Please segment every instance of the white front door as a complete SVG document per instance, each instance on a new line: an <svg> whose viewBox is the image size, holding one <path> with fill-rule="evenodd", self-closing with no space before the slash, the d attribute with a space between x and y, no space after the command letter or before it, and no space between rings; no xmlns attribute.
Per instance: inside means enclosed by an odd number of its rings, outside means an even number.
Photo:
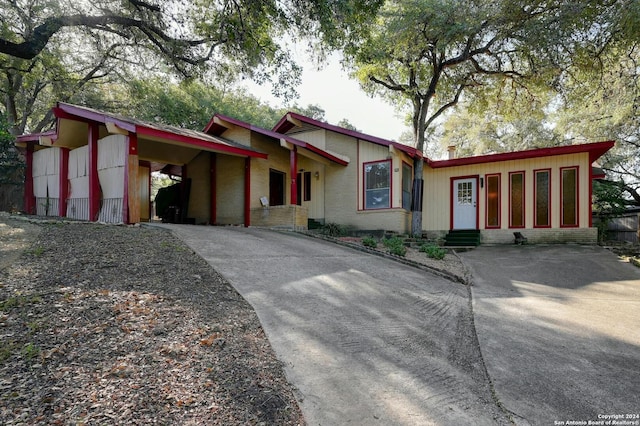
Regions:
<svg viewBox="0 0 640 426"><path fill-rule="evenodd" d="M457 179L453 181L452 193L453 201L453 229L476 229L477 217L477 209L476 178L466 178L462 179Z"/></svg>

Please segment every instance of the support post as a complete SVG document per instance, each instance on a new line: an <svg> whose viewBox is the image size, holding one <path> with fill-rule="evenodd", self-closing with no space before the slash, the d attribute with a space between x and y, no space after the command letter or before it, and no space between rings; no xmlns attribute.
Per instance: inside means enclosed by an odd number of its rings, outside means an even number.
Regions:
<svg viewBox="0 0 640 426"><path fill-rule="evenodd" d="M217 189L216 185L217 165L217 154L213 152L210 155L210 174L209 178L210 186L210 215L209 224L212 225L216 224L217 218Z"/></svg>
<svg viewBox="0 0 640 426"><path fill-rule="evenodd" d="M249 227L251 223L250 216L250 212L251 196L250 192L251 184L251 157L246 157L245 162L244 190L244 226Z"/></svg>
<svg viewBox="0 0 640 426"><path fill-rule="evenodd" d="M133 224L140 222L140 193L139 170L138 141L136 133L131 133L128 138L128 146L127 165L125 181L125 198L124 202L125 210L129 213L125 215L125 223Z"/></svg>
<svg viewBox="0 0 640 426"><path fill-rule="evenodd" d="M66 217L67 207L67 201L69 197L69 181L68 177L69 159L69 155L70 149L62 147L60 148L59 181L59 201L58 208L59 206L58 217Z"/></svg>
<svg viewBox="0 0 640 426"><path fill-rule="evenodd" d="M297 196L297 184L298 186L297 177L297 159L298 161L297 152L297 146L294 145L292 150L290 152L290 173L291 177L290 200L290 205L295 205L298 203Z"/></svg>
<svg viewBox="0 0 640 426"><path fill-rule="evenodd" d="M26 158L25 181L24 206L24 211L28 214L35 214L35 205L36 207L34 191L33 174L33 166L34 142L28 142L26 148Z"/></svg>
<svg viewBox="0 0 640 426"><path fill-rule="evenodd" d="M99 215L100 201L100 187L98 173L98 145L99 129L97 123L90 123L88 130L88 160L89 201L89 221L96 221Z"/></svg>

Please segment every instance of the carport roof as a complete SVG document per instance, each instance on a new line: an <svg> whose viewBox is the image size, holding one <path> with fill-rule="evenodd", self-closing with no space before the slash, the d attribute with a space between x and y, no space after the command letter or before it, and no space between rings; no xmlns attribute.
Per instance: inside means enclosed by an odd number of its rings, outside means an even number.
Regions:
<svg viewBox="0 0 640 426"><path fill-rule="evenodd" d="M198 131L156 123L150 123L135 119L86 107L59 102L53 109L54 114L59 121L56 130L38 134L18 136L18 143L39 140L40 137L47 137L55 141L59 135L60 119L102 124L118 131L135 133L142 138L177 143L208 151L217 152L249 157L267 158L267 154L222 137L208 134Z"/></svg>

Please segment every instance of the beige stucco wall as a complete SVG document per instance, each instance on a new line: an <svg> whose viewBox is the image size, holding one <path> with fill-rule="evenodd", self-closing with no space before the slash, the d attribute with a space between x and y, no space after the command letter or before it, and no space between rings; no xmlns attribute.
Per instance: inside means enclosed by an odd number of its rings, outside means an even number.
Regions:
<svg viewBox="0 0 640 426"><path fill-rule="evenodd" d="M231 124L229 128L222 134L223 137L230 140L243 145L250 146L251 142L252 132L248 129L237 126Z"/></svg>
<svg viewBox="0 0 640 426"><path fill-rule="evenodd" d="M525 229L534 229L534 170L551 168L551 222L552 228L560 228L560 168L578 166L579 184L579 228L585 228L589 227L589 176L590 166L587 153L575 154L520 160L433 169L425 165L424 176L424 195L423 230L448 230L450 226L450 204L451 178L475 175L486 179L487 174L500 174L501 199L501 229L509 229L509 172L520 171L525 171ZM478 202L479 228L484 230L486 222L486 184L483 188L478 188Z"/></svg>
<svg viewBox="0 0 640 426"><path fill-rule="evenodd" d="M195 218L196 224L204 224L209 223L210 217L210 196L211 192L210 183L210 154L207 152L200 152L192 161L187 164L187 177L191 179L191 188L187 215L190 218Z"/></svg>
<svg viewBox="0 0 640 426"><path fill-rule="evenodd" d="M333 132L327 132L326 143L326 149L349 157L351 160L347 167L334 165L326 167L325 194L325 208L326 222L335 222L356 229L383 229L403 233L410 229L410 221L411 213L402 208L402 167L403 161L412 166L412 160L404 153L395 149L375 144ZM392 159L391 180L391 209L364 210L364 163L381 160Z"/></svg>
<svg viewBox="0 0 640 426"><path fill-rule="evenodd" d="M273 169L286 174L284 197L286 205L290 202L290 187L291 183L290 162L290 151L280 146L279 141L275 141L262 135L254 133L251 138L251 147L268 154L268 159L251 159L251 200L250 204L251 208L256 208L261 207L260 197L269 197L269 170Z"/></svg>
<svg viewBox="0 0 640 426"><path fill-rule="evenodd" d="M221 155L217 155L216 162L216 195L217 213L216 224L244 224L244 184L245 158L232 156ZM253 159L252 163L259 160Z"/></svg>
<svg viewBox="0 0 640 426"><path fill-rule="evenodd" d="M326 149L326 138L328 133L332 133L320 128L319 130L313 130L309 131L290 134L293 138L306 142L307 142L321 149Z"/></svg>

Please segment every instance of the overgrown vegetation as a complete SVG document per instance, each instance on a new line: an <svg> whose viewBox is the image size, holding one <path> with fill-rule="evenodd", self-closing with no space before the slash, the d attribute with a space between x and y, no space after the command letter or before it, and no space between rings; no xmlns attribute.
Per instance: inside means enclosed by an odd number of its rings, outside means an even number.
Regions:
<svg viewBox="0 0 640 426"><path fill-rule="evenodd" d="M324 235L335 237L339 237L347 235L347 229L343 226L339 224L335 223L326 223L320 228L320 232Z"/></svg>
<svg viewBox="0 0 640 426"><path fill-rule="evenodd" d="M368 236L366 236L362 238L362 244L366 247L376 248L377 246L377 241L374 237Z"/></svg>
<svg viewBox="0 0 640 426"><path fill-rule="evenodd" d="M426 253L427 257L437 260L442 260L445 256L447 251L443 248L433 244L423 244L420 248L420 252Z"/></svg>
<svg viewBox="0 0 640 426"><path fill-rule="evenodd" d="M403 239L396 237L392 237L390 238L386 238L382 240L383 245L389 250L389 253L400 256L406 256L407 248L405 247Z"/></svg>

